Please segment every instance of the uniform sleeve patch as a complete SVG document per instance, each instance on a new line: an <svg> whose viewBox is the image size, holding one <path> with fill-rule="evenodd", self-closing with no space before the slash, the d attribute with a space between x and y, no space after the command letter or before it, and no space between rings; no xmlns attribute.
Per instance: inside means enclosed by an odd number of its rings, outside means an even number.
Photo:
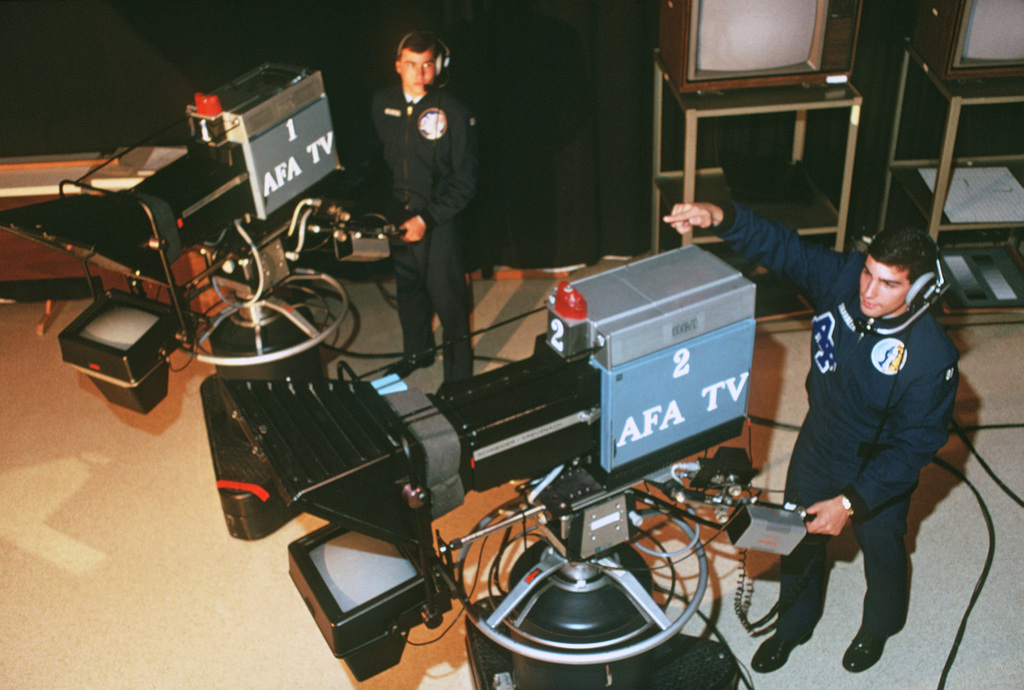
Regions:
<svg viewBox="0 0 1024 690"><path fill-rule="evenodd" d="M815 363L823 374L836 369L835 344L833 338L835 320L831 312L825 312L814 317L812 324L812 336L817 349L813 357Z"/></svg>

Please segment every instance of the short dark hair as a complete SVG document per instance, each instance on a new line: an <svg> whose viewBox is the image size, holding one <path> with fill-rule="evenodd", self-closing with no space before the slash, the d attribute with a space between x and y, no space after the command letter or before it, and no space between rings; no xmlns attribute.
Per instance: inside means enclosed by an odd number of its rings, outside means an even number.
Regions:
<svg viewBox="0 0 1024 690"><path fill-rule="evenodd" d="M879 232L874 238L868 248L868 254L880 263L908 270L908 280L912 283L920 276L935 269L938 249L934 241L925 233L914 228L904 227L889 227Z"/></svg>
<svg viewBox="0 0 1024 690"><path fill-rule="evenodd" d="M402 50L408 49L415 53L420 54L432 49L434 56L438 55L439 49L437 36L432 32L416 30L406 34L400 42L396 51L396 59L400 59Z"/></svg>

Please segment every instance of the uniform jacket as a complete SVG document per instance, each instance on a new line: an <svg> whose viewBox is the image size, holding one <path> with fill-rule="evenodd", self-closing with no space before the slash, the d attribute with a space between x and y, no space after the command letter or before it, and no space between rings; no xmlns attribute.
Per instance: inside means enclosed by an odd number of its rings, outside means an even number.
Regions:
<svg viewBox="0 0 1024 690"><path fill-rule="evenodd" d="M840 489L853 503L855 520L866 518L875 509L910 493L916 485L919 473L946 442L958 381L958 352L938 322L927 313L905 329L887 336L857 329L857 322L865 319L859 307L859 282L866 255L857 251L845 254L803 241L796 232L758 216L741 204L723 206L726 216L715 232L740 254L785 277L805 290L816 310L812 325L811 364L806 380L809 409L790 463L826 469L831 485ZM898 326L910 316L906 314L878 321L886 327Z"/></svg>
<svg viewBox="0 0 1024 690"><path fill-rule="evenodd" d="M390 221L399 224L419 214L430 228L449 223L469 204L477 190L478 162L478 141L475 121L467 108L458 98L442 89L433 89L415 104L407 104L401 85L396 85L373 94L371 114L375 133L391 175L390 185L393 194L405 211L393 212Z"/></svg>

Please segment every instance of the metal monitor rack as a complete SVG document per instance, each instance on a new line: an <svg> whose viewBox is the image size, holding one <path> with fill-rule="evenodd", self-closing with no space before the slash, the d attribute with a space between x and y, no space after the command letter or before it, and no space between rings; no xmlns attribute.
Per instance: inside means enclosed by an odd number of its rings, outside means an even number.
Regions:
<svg viewBox="0 0 1024 690"><path fill-rule="evenodd" d="M661 216L675 203L730 198L722 168L697 169L698 125L702 119L787 112L794 112L795 118L792 157L795 162L803 160L808 110L846 109L850 112L840 194L835 203L816 188L810 204L778 202L750 205L759 213L807 235L834 234L836 250L844 249L851 181L862 97L850 83L809 86L782 86L730 90L721 92L684 93L675 85L656 49L654 56L654 83L651 242L652 254L660 251ZM662 170L664 104L666 91L671 93L684 115L683 170ZM710 242L718 239L707 231L696 231L685 242Z"/></svg>
<svg viewBox="0 0 1024 690"><path fill-rule="evenodd" d="M962 111L966 107L1024 102L1024 78L996 78L967 81L948 81L938 78L918 52L908 46L903 59L889 151L879 229L883 227L887 219L893 181L901 187L924 218L928 234L937 241L941 232L949 230L986 230L1024 226L1024 221L986 222L952 222L945 214L948 191L956 168L1007 167L1018 181L1024 182L1024 152L992 156L975 156L953 157ZM947 102L942 137L937 158L897 159L897 148L904 112L905 99L911 63L921 72ZM928 188L919 174L922 168L935 168L934 191Z"/></svg>

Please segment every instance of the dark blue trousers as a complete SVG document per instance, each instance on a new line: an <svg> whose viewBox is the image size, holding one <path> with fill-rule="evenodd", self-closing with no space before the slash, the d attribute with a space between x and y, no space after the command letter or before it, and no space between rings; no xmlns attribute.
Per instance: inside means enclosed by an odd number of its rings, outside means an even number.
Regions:
<svg viewBox="0 0 1024 690"><path fill-rule="evenodd" d="M909 492L880 508L866 520L853 525L853 534L862 552L867 589L864 597L861 628L874 637L883 638L897 633L905 623L909 599L908 558L905 544L906 524L911 496ZM822 611L827 571L826 541L809 535L791 554L781 558L780 612L777 629L781 638L793 640L802 639L811 633ZM787 499L805 507L818 501L836 497L849 482L849 477L834 476L827 467L800 461L795 451L787 479Z"/></svg>
<svg viewBox="0 0 1024 690"><path fill-rule="evenodd" d="M469 340L469 301L460 243L456 227L451 223L429 230L425 238L418 242L393 246L393 260L395 268L397 293L397 308L403 335L403 352L406 357L422 354L433 349L435 344L432 328L433 313L437 312L443 331L444 342L449 344L442 349L445 381L458 381L472 376L472 352Z"/></svg>

